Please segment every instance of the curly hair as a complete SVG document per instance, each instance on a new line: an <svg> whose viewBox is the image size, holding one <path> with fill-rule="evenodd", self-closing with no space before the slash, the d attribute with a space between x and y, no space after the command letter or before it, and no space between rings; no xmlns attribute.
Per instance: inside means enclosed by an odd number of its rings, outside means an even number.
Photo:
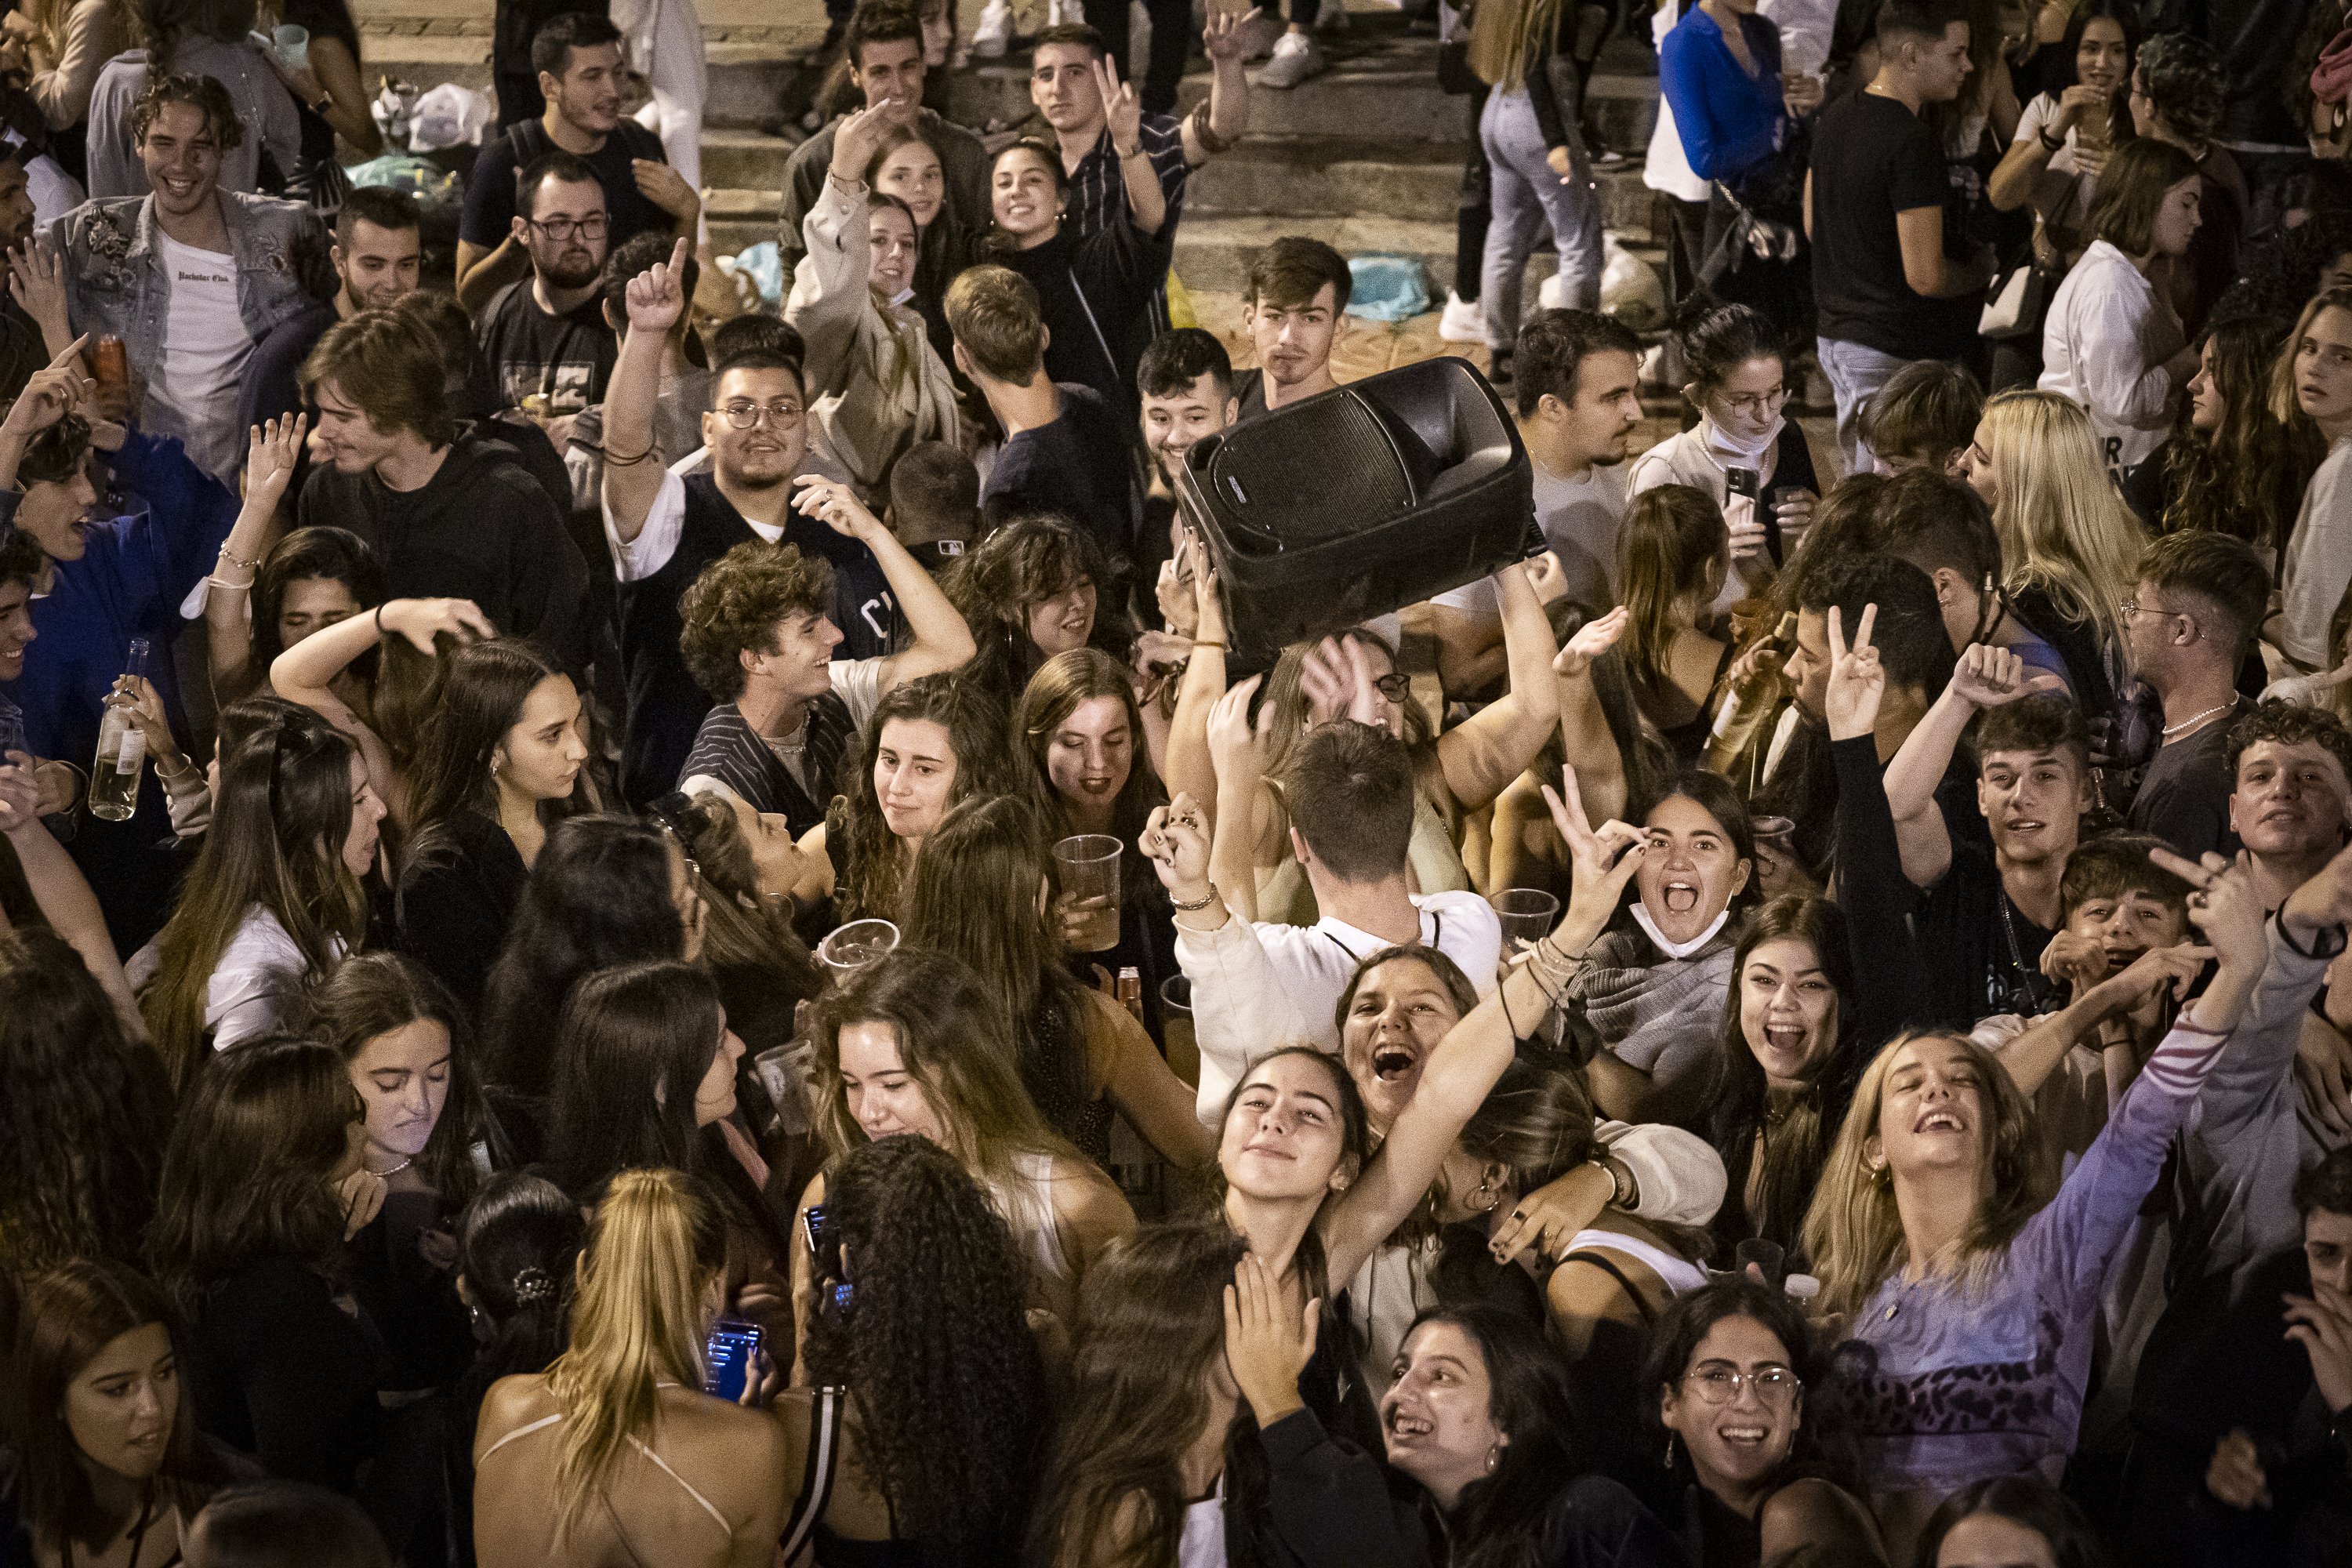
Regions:
<svg viewBox="0 0 2352 1568"><path fill-rule="evenodd" d="M907 1540L1013 1538L1026 1516L1050 1413L1043 1363L1024 1315L1029 1272L1008 1227L984 1192L948 1151L919 1137L896 1137L856 1148L826 1173L826 1210L855 1262L854 1298L845 1309L822 1308L807 1323L805 1354L815 1382L847 1387L862 1468L887 1502L898 1537Z"/></svg>
<svg viewBox="0 0 2352 1568"><path fill-rule="evenodd" d="M2187 33L2165 33L2147 39L2139 52L2137 68L2144 91L2168 129L2191 146L2201 145L2210 138L2224 109L2225 79L2212 46Z"/></svg>
<svg viewBox="0 0 2352 1568"><path fill-rule="evenodd" d="M24 927L0 934L0 1272L22 1277L79 1257L136 1261L152 1209L170 1120L169 1089L154 1053L126 1044L115 1010L74 949L47 928Z"/></svg>
<svg viewBox="0 0 2352 1568"><path fill-rule="evenodd" d="M779 623L798 616L826 616L834 602L833 569L823 558L803 555L797 546L749 541L735 546L702 571L681 596L678 606L683 626L679 644L688 670L699 687L716 701L731 702L742 695L748 678L740 658L744 652L775 652Z"/></svg>
<svg viewBox="0 0 2352 1568"><path fill-rule="evenodd" d="M2264 701L2231 726L2227 738L2229 778L2235 782L2244 752L2256 743L2268 741L2285 746L2312 742L2335 757L2348 779L2352 779L2352 730L2332 711L2274 699Z"/></svg>
<svg viewBox="0 0 2352 1568"><path fill-rule="evenodd" d="M2284 421L2273 415L2265 393L2279 340L2275 322L2243 317L2216 323L2206 336L2206 369L2221 405L2221 425L2209 434L2194 428L2192 405L2185 400L2174 438L2166 446L2163 476L2168 500L2157 525L2161 532L2206 531L2227 533L2273 553L2284 547L2308 479L2324 454L2325 444L2308 420Z"/></svg>
<svg viewBox="0 0 2352 1568"><path fill-rule="evenodd" d="M204 118L205 131L214 136L219 152L225 153L242 146L246 130L226 88L208 74L177 73L152 77L131 105L131 127L135 142L142 142L167 104L178 103L195 109Z"/></svg>

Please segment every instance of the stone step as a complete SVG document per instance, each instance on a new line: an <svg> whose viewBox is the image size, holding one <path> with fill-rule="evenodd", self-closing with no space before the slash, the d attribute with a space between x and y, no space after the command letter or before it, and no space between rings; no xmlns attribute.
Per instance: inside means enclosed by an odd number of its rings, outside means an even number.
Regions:
<svg viewBox="0 0 2352 1568"><path fill-rule="evenodd" d="M779 39L724 40L707 44L709 95L706 104L706 123L714 126L757 126L772 121L780 113L798 114L807 108L816 76L804 63L822 37L822 25L813 29L790 29L791 37ZM385 76L427 89L447 81L486 92L490 87L489 37L363 33L363 79L372 92Z"/></svg>
<svg viewBox="0 0 2352 1568"><path fill-rule="evenodd" d="M1467 98L1446 94L1436 82L1434 47L1417 38L1348 55L1334 47L1331 69L1287 90L1255 89L1251 95L1250 130L1257 134L1370 141L1464 142L1472 135ZM959 121L976 126L1012 126L1032 115L1025 60L975 65L950 79L946 112ZM1604 146L1633 153L1645 148L1656 119L1657 86L1654 77L1596 74L1590 84L1591 121ZM1211 78L1197 63L1180 86L1178 113L1208 97Z"/></svg>
<svg viewBox="0 0 2352 1568"><path fill-rule="evenodd" d="M1255 214L1377 217L1451 222L1459 204L1465 148L1461 143L1365 141L1360 138L1252 136L1194 173L1185 195L1187 218L1194 215L1243 216ZM1609 228L1647 230L1652 195L1642 184L1638 164L1628 163L1596 174L1603 194L1605 224Z"/></svg>

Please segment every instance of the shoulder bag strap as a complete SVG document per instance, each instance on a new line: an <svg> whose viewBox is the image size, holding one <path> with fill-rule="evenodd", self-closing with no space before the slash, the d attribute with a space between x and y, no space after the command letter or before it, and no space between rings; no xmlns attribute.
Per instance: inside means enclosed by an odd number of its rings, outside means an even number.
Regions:
<svg viewBox="0 0 2352 1568"><path fill-rule="evenodd" d="M821 1387L814 1392L811 1405L808 1450L800 1496L783 1527L778 1548L786 1563L794 1561L809 1541L826 1510L838 1463L841 1424L845 1390L836 1387Z"/></svg>

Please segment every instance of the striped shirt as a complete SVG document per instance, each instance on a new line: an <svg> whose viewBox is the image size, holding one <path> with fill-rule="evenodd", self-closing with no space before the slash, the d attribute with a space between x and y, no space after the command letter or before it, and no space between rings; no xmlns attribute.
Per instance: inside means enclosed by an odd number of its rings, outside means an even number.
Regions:
<svg viewBox="0 0 2352 1568"><path fill-rule="evenodd" d="M1127 209L1127 195L1120 161L1107 124L1095 145L1068 175L1069 216L1075 237L1082 238L1108 228ZM1139 142L1160 180L1167 213L1159 235L1163 257L1171 254L1173 226L1179 222L1191 169L1184 149L1181 117L1146 112L1140 118ZM1150 297L1150 313L1154 334L1167 330L1169 325L1164 289L1155 285Z"/></svg>

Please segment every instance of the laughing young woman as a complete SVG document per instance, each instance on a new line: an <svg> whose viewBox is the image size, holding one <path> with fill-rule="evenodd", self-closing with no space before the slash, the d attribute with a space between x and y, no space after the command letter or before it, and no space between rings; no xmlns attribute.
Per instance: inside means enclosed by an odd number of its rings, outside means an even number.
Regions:
<svg viewBox="0 0 2352 1568"><path fill-rule="evenodd" d="M1903 1550L1939 1499L1980 1479L2061 1466L2074 1445L2087 1379L2100 1284L2242 1014L2267 957L2263 911L2249 874L2211 855L2203 868L2168 854L2161 862L2194 885L2190 917L2219 957L2219 972L2150 1057L2085 1156L2056 1190L2026 1101L1990 1054L1957 1034L1910 1033L1886 1045L1863 1072L1804 1226L1803 1240L1823 1287L1819 1303L1874 1366L1845 1390L1883 1521ZM2281 925L2296 943L2342 950L2343 935L2328 893L2284 909Z"/></svg>

